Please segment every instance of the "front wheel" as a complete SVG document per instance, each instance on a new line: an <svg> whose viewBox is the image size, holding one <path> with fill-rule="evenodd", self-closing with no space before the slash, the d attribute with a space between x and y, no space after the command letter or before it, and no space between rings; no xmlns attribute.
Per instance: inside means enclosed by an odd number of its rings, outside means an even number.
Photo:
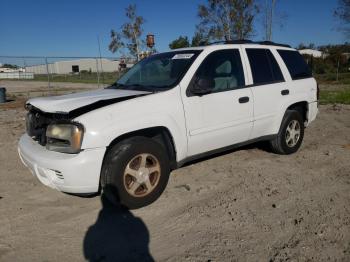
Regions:
<svg viewBox="0 0 350 262"><path fill-rule="evenodd" d="M150 204L156 200L163 192L167 184L170 172L168 156L164 148L154 140L142 137L134 137L121 142L112 147L108 152L105 158L101 175L101 183L102 189L107 198L113 203L118 202L124 206L131 209L139 208Z"/></svg>
<svg viewBox="0 0 350 262"><path fill-rule="evenodd" d="M281 124L281 126L278 135L270 142L271 148L274 153L288 155L296 152L300 147L302 143L304 135L304 123L303 118L299 112L295 110L287 110Z"/></svg>

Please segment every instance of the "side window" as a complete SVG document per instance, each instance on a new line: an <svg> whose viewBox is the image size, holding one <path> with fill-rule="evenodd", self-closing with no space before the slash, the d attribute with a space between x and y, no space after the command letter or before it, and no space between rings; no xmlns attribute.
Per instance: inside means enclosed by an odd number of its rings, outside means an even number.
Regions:
<svg viewBox="0 0 350 262"><path fill-rule="evenodd" d="M267 51L266 54L268 57L269 62L270 66L274 79L274 81L278 82L282 82L285 81L279 65L278 64L274 56L270 50L265 50Z"/></svg>
<svg viewBox="0 0 350 262"><path fill-rule="evenodd" d="M223 50L215 51L207 56L198 69L194 77L194 81L204 78L213 80L214 85L212 88L212 93L215 92L226 91L241 88L245 86L244 73L240 55L239 50L235 49L227 49Z"/></svg>
<svg viewBox="0 0 350 262"><path fill-rule="evenodd" d="M312 75L311 71L306 63L304 59L298 51L284 50L278 50L278 52L286 65L291 76L293 80L301 79L304 78L308 78L312 77Z"/></svg>
<svg viewBox="0 0 350 262"><path fill-rule="evenodd" d="M254 84L259 85L271 83L284 81L284 78L277 62L270 50L266 49L256 49L250 48L252 49L246 49L247 54L249 61L253 77Z"/></svg>

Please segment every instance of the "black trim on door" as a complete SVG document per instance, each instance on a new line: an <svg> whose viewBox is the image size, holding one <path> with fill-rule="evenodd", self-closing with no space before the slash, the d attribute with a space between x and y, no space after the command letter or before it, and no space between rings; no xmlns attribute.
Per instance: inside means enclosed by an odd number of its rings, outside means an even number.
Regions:
<svg viewBox="0 0 350 262"><path fill-rule="evenodd" d="M178 162L177 163L177 168L181 167L185 164L189 162L205 158L206 157L213 156L213 155L222 153L247 145L262 141L267 141L272 140L278 135L276 134L274 135L269 135L260 137L243 142L231 145L221 148L202 153L192 156L186 158Z"/></svg>

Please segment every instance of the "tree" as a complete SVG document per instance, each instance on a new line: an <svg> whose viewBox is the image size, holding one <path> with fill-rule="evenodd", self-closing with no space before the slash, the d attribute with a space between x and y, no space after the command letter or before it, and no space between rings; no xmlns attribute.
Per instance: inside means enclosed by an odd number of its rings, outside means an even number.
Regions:
<svg viewBox="0 0 350 262"><path fill-rule="evenodd" d="M192 39L191 44L192 47L195 47L208 44L209 42L209 40L207 36L205 36L204 32L199 28L198 27Z"/></svg>
<svg viewBox="0 0 350 262"><path fill-rule="evenodd" d="M333 74L335 81L338 73L347 73L350 66L350 60L346 54L350 52L350 43L345 43L341 45L331 45L321 46L317 48L325 55L320 58L312 58L312 62L313 70L316 74ZM307 59L311 61L311 57L307 55Z"/></svg>
<svg viewBox="0 0 350 262"><path fill-rule="evenodd" d="M122 31L125 38L129 40L127 44L128 50L129 48L130 53L137 57L140 52L140 46L142 42L140 38L143 32L142 25L143 25L145 21L143 17L141 16L137 16L136 13L136 6L135 4L133 5L129 5L126 9L126 15L130 21L131 22L125 23L122 27Z"/></svg>
<svg viewBox="0 0 350 262"><path fill-rule="evenodd" d="M344 31L346 37L349 38L350 38L350 0L338 0L338 6L334 13L334 14L342 23L342 24L339 29L342 31Z"/></svg>
<svg viewBox="0 0 350 262"><path fill-rule="evenodd" d="M316 45L314 43L310 43L307 47L309 49L316 49Z"/></svg>
<svg viewBox="0 0 350 262"><path fill-rule="evenodd" d="M265 40L268 41L272 41L272 37L274 14L276 4L276 0L265 0L265 15L264 20L265 36Z"/></svg>
<svg viewBox="0 0 350 262"><path fill-rule="evenodd" d="M10 64L6 64L6 63L2 65L0 63L0 68L6 68L16 69L20 68L16 65Z"/></svg>
<svg viewBox="0 0 350 262"><path fill-rule="evenodd" d="M263 4L261 4L262 16L264 32L265 32L265 40L268 41L272 41L273 37L273 30L275 25L278 24L280 28L282 28L287 17L286 13L284 13L276 11L276 6L278 2L277 0L265 0Z"/></svg>
<svg viewBox="0 0 350 262"><path fill-rule="evenodd" d="M214 39L223 39L227 41L238 39L245 39L251 37L253 34L253 22L255 17L258 12L258 8L254 0L206 0L208 1L207 5L199 5L198 11L198 15L201 21L198 27L205 31L209 38Z"/></svg>
<svg viewBox="0 0 350 262"><path fill-rule="evenodd" d="M122 40L121 34L112 29L111 32L111 41L109 45L109 50L113 53L117 52L117 51L125 46Z"/></svg>
<svg viewBox="0 0 350 262"><path fill-rule="evenodd" d="M297 47L296 49L300 50L305 49L317 49L315 44L313 43L311 43L307 45L303 44L305 43L300 43Z"/></svg>
<svg viewBox="0 0 350 262"><path fill-rule="evenodd" d="M145 19L141 16L136 15L136 5L134 4L130 5L125 9L126 15L129 21L123 24L121 28L121 32L116 32L115 30L111 30L111 37L112 39L109 45L109 49L113 54L122 48L127 47L131 55L135 56L138 61L142 43L144 42L140 39L143 32L142 26L145 22Z"/></svg>
<svg viewBox="0 0 350 262"><path fill-rule="evenodd" d="M170 43L169 46L170 49L175 49L189 47L190 45L189 41L187 36L179 36L179 37Z"/></svg>
<svg viewBox="0 0 350 262"><path fill-rule="evenodd" d="M197 29L192 39L190 44L189 40L187 36L180 36L169 44L169 48L172 49L182 48L189 47L195 47L204 45L208 44L209 40L208 39L200 28L197 28Z"/></svg>

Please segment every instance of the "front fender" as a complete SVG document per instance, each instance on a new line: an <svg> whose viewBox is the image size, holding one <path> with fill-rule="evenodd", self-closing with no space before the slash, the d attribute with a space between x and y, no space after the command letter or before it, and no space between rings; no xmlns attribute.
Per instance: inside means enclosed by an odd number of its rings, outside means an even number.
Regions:
<svg viewBox="0 0 350 262"><path fill-rule="evenodd" d="M164 127L168 129L173 139L177 160L185 159L187 152L187 140L185 123L183 110L178 90L171 90L166 92L147 96L132 100L127 101L96 110L80 117L76 120L83 124L86 130L83 140L82 149L105 147L109 146L112 141L121 136L129 133L148 128L157 127Z"/></svg>

